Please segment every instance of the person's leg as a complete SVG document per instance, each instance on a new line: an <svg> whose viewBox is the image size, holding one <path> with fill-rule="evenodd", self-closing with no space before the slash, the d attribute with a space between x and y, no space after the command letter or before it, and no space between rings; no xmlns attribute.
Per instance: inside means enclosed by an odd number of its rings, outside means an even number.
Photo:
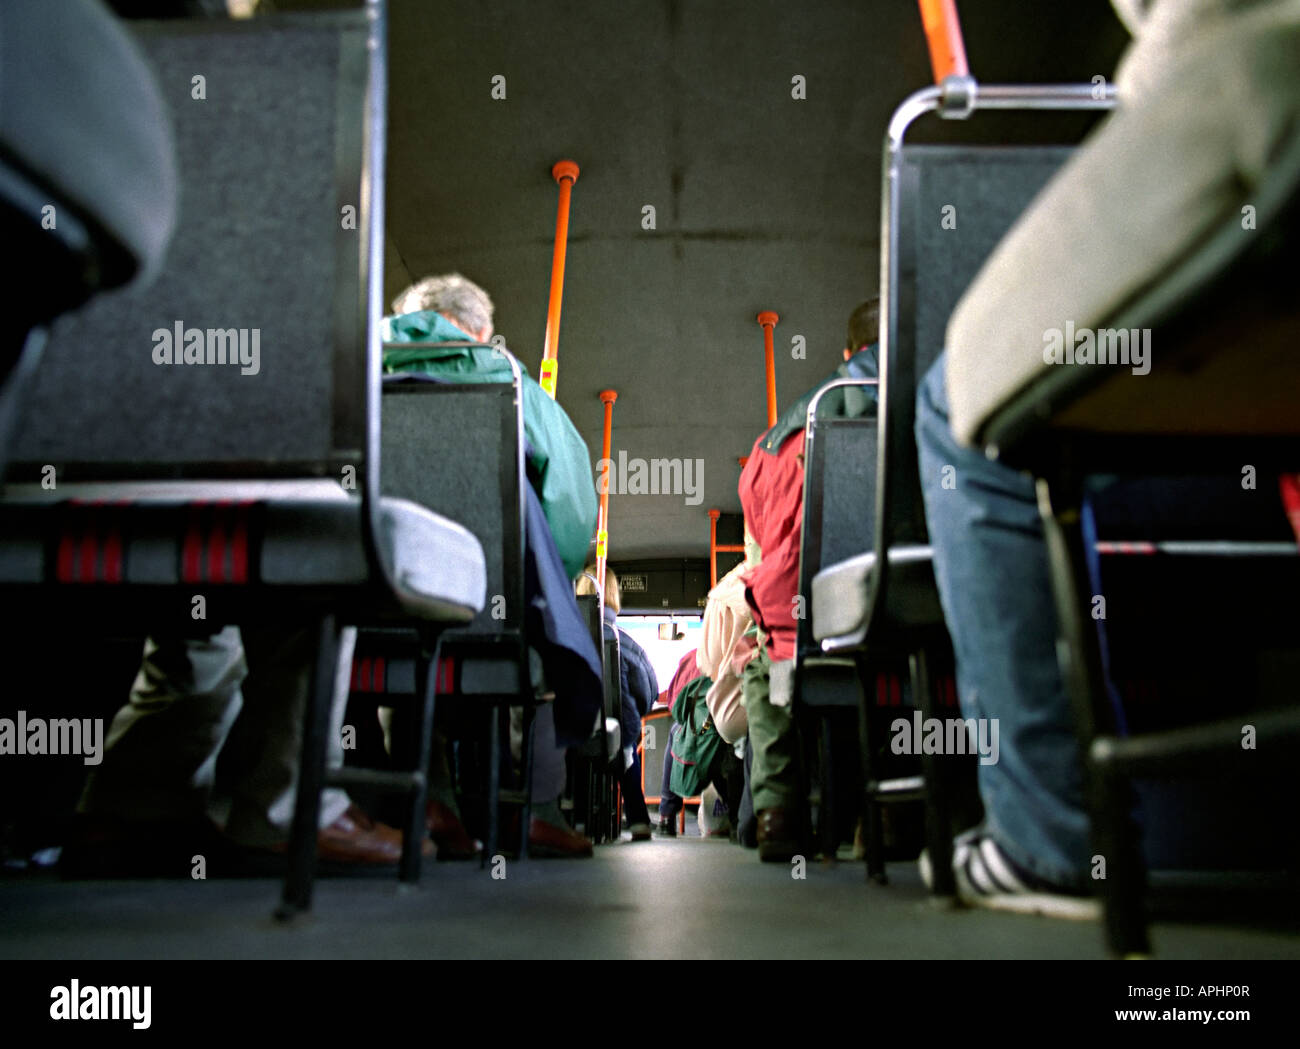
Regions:
<svg viewBox="0 0 1300 1049"><path fill-rule="evenodd" d="M671 722L669 729L662 765L661 786L657 824L660 831L669 836L676 836L676 821L683 805L683 799L671 790L671 777L673 764L672 749L680 731L680 726L675 722Z"/></svg>
<svg viewBox="0 0 1300 1049"><path fill-rule="evenodd" d="M641 782L641 762L639 753L633 749L632 763L623 771L620 782L624 813L628 825L635 835L649 836L650 819Z"/></svg>
<svg viewBox="0 0 1300 1049"><path fill-rule="evenodd" d="M92 770L79 805L79 812L141 822L162 822L202 818L214 786L217 757L243 704L240 686L248 670L238 628L228 627L205 639L158 634L147 640L141 664L126 705L117 712L110 727L101 764Z"/></svg>
<svg viewBox="0 0 1300 1049"><path fill-rule="evenodd" d="M999 747L996 763L979 765L980 792L986 809L985 832L1016 865L1047 882L1066 888L1083 889L1088 867L1088 830L1078 749L1056 655L1056 621L1045 548L1032 479L954 442L948 423L944 377L945 359L941 356L924 378L918 392L916 426L921 481L939 591L956 655L960 705L964 717L990 720L997 727Z"/></svg>
<svg viewBox="0 0 1300 1049"><path fill-rule="evenodd" d="M799 793L798 738L790 707L773 705L770 682L772 665L766 650L761 650L746 666L742 678L742 688L748 720L750 745L753 749L751 780L753 804L757 816L761 859L785 860L801 847L803 821Z"/></svg>
<svg viewBox="0 0 1300 1049"><path fill-rule="evenodd" d="M566 777L565 749L556 743L553 703L542 703L536 709L532 727L533 737L532 815L529 831L529 853L539 858L591 856L592 843L569 826L559 806L559 800L565 789Z"/></svg>
<svg viewBox="0 0 1300 1049"><path fill-rule="evenodd" d="M734 744L726 744L719 750L713 782L720 795L734 830L739 834L741 809L744 790L744 768L742 759L736 756Z"/></svg>
<svg viewBox="0 0 1300 1049"><path fill-rule="evenodd" d="M232 806L226 828L229 838L249 847L268 847L284 841L294 814L303 725L310 691L316 632L314 628L246 627L243 632L250 674L244 684L245 707L229 740ZM342 719L346 704L356 630L345 629L340 639L326 765L337 768L342 762ZM329 827L349 810L350 800L344 791L328 787L321 796L320 827Z"/></svg>
<svg viewBox="0 0 1300 1049"><path fill-rule="evenodd" d="M752 776L753 748L748 736L746 736L743 761L741 793L738 810L738 840L745 848L753 848L757 846L757 821L754 809L752 793Z"/></svg>

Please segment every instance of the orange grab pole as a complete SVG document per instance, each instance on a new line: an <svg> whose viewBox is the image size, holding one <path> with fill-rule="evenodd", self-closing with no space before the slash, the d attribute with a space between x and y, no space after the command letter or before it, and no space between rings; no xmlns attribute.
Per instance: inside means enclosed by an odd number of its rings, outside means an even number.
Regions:
<svg viewBox="0 0 1300 1049"><path fill-rule="evenodd" d="M773 330L779 319L779 315L772 311L762 311L757 316L757 322L764 328L768 427L774 426L777 420L777 405L775 377Z"/></svg>
<svg viewBox="0 0 1300 1049"><path fill-rule="evenodd" d="M969 72L959 20L954 0L918 0L923 24L928 43L935 84L941 84L948 76L968 76Z"/></svg>
<svg viewBox="0 0 1300 1049"><path fill-rule="evenodd" d="M717 585L718 578L717 569L717 557L718 553L733 552L743 553L745 549L743 544L721 545L717 543L717 524L721 511L717 509L711 509L707 512L710 519L710 550L711 588Z"/></svg>
<svg viewBox="0 0 1300 1049"><path fill-rule="evenodd" d="M597 536L597 578L602 601L604 600L608 539L609 466L611 457L612 419L613 405L617 398L616 390L608 389L600 392L599 396L604 406L604 426L602 452L602 460L605 464L599 500Z"/></svg>
<svg viewBox="0 0 1300 1049"><path fill-rule="evenodd" d="M579 166L571 160L561 160L552 167L552 176L560 187L545 340L545 345L540 375L540 384L548 395L554 399L558 366L558 347L567 243L571 190L579 175Z"/></svg>

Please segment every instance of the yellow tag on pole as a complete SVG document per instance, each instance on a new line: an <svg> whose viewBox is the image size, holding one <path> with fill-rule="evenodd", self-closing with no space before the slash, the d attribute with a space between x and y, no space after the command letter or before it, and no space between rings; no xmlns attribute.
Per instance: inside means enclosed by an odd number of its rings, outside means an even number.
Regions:
<svg viewBox="0 0 1300 1049"><path fill-rule="evenodd" d="M596 553L598 558L607 558L607 548L608 534L607 530L601 529L597 531Z"/></svg>
<svg viewBox="0 0 1300 1049"><path fill-rule="evenodd" d="M558 365L558 358L544 358L541 363L540 370L540 384L545 393L555 400L556 380Z"/></svg>

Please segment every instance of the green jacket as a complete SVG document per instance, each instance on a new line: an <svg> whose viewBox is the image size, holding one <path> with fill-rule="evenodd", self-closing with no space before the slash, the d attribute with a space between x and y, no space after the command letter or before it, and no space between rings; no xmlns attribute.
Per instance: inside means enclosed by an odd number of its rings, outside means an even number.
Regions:
<svg viewBox="0 0 1300 1049"><path fill-rule="evenodd" d="M571 579L579 575L585 565L597 518L597 501L588 448L562 407L545 393L522 365L524 432L530 448L529 468L560 556ZM430 373L457 383L510 382L510 364L490 346L480 345L468 347L385 349L384 371ZM425 311L384 318L384 342L468 342L474 341L435 311Z"/></svg>
<svg viewBox="0 0 1300 1049"><path fill-rule="evenodd" d="M672 717L681 727L670 755L671 764L670 789L682 798L697 797L708 783L708 772L723 742L714 725L707 708L706 697L713 683L709 677L701 676L691 681L679 691L672 708Z"/></svg>

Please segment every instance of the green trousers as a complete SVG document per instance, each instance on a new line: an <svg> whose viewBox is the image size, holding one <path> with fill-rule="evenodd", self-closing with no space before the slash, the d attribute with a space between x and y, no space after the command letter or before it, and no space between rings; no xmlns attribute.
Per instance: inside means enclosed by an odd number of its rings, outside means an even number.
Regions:
<svg viewBox="0 0 1300 1049"><path fill-rule="evenodd" d="M762 650L745 668L742 677L742 695L747 714L750 745L752 749L751 789L754 811L798 805L800 788L799 743L790 706L782 707L773 706L770 701L770 679L771 663L767 650Z"/></svg>

